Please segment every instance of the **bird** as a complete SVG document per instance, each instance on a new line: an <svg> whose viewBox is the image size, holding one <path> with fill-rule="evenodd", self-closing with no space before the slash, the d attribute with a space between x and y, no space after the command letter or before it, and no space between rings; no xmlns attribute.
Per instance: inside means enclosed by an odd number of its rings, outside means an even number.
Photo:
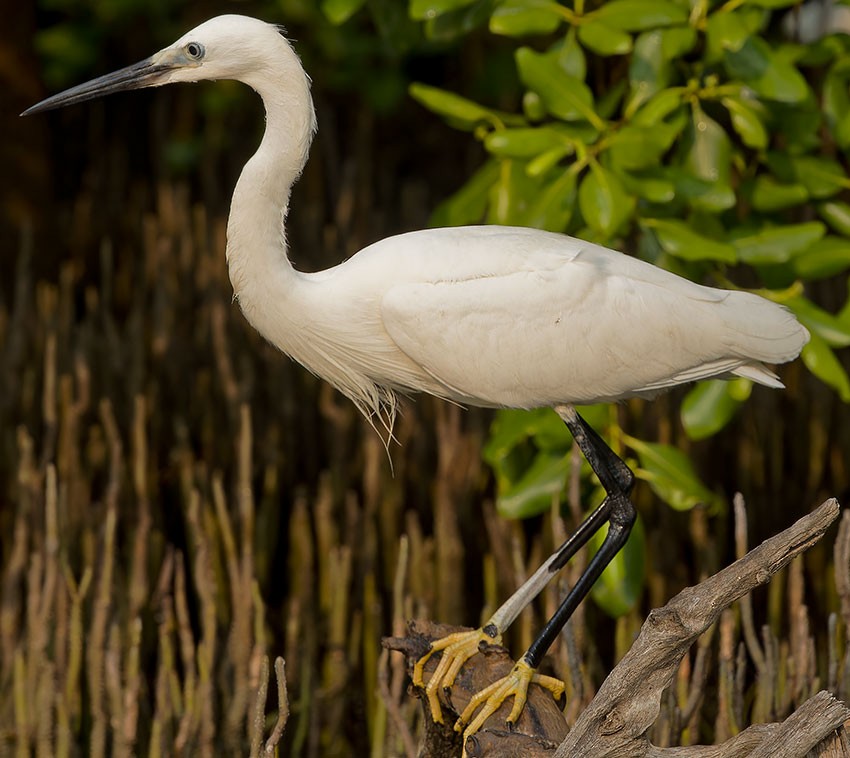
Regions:
<svg viewBox="0 0 850 758"><path fill-rule="evenodd" d="M481 628L438 639L413 668L413 683L425 689L433 720L443 722L438 692L449 686L482 642L498 643L509 625L555 574L606 522L609 528L602 545L557 610L507 676L478 693L454 725L466 741L506 699L514 698L509 724L519 718L530 684L539 684L560 698L564 684L536 671L560 629L628 538L637 513L629 498L635 475L575 409L579 405L653 396L672 387L704 379L742 377L774 389L784 385L768 365L786 363L798 357L810 335L789 310L754 293L705 287L631 256L580 239L537 229L488 225L423 229L381 239L330 269L305 274L290 262L285 232L291 188L303 170L317 125L309 79L293 46L278 26L237 14L211 18L147 59L47 98L21 114L30 115L117 92L174 83L224 79L240 80L258 93L265 105L266 127L258 149L247 162L235 186L227 226L226 262L235 298L248 322L271 344L346 395L373 425L380 423L391 433L401 397L422 392L465 406L526 409L550 407L560 416L607 493L602 503ZM439 652L437 667L425 683L425 662Z"/></svg>

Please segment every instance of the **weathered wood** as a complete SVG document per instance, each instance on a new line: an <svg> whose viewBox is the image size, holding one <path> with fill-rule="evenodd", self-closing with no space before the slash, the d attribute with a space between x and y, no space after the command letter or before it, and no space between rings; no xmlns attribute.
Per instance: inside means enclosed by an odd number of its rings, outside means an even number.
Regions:
<svg viewBox="0 0 850 758"><path fill-rule="evenodd" d="M672 680L682 658L696 639L716 621L722 611L747 593L764 584L795 557L817 542L840 513L836 499L831 499L781 533L767 540L742 558L696 586L684 589L665 606L650 613L631 649L605 680L594 699L580 716L573 729L555 753L555 758L590 755L600 758L636 758L649 754L649 743L646 733L658 716L662 693Z"/></svg>
<svg viewBox="0 0 850 758"><path fill-rule="evenodd" d="M512 732L503 727L510 704L503 705L480 732L467 740L467 755L482 758L509 758L513 756L621 758L801 758L806 755L829 758L846 755L847 737L841 725L850 718L850 709L827 692L819 692L782 723L752 725L721 745L659 748L650 744L647 734L660 712L661 697L691 645L716 621L723 610L769 579L822 537L839 513L838 502L832 498L811 513L697 586L686 588L662 608L651 611L632 648L610 674L568 735L556 746L566 728L562 717L548 694L533 686L529 691L529 704ZM441 693L446 725L432 725L425 700L426 738L420 756L458 755L460 745L451 728L456 713L461 711L473 693L510 671L512 663L506 650L492 645L466 663L450 692ZM457 630L424 622L411 623L409 637L385 640L385 646L405 653L410 663L426 652L430 640ZM436 667L435 659L426 665L426 675Z"/></svg>

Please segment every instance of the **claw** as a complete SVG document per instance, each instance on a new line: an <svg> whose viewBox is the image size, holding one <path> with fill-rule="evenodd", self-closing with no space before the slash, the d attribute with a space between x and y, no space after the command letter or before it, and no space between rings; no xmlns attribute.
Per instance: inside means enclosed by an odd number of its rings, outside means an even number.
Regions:
<svg viewBox="0 0 850 758"><path fill-rule="evenodd" d="M438 695L440 689L447 691L451 688L460 670L469 658L478 653L481 642L492 644L501 644L501 634L497 633L493 634L483 629L454 633L433 642L430 649L414 666L412 677L414 685L425 690L431 711L432 720L436 723L444 723ZM441 651L442 655L437 667L431 675L427 683L424 682L424 666L433 654Z"/></svg>
<svg viewBox="0 0 850 758"><path fill-rule="evenodd" d="M470 736L477 732L496 711L508 697L514 696L514 704L507 721L509 728L517 721L527 700L527 691L530 684L535 683L549 690L558 702L565 692L565 683L555 678L539 674L521 659L509 674L473 696L455 724L454 729L463 733L464 756L466 742ZM472 721L468 721L479 708L481 709Z"/></svg>

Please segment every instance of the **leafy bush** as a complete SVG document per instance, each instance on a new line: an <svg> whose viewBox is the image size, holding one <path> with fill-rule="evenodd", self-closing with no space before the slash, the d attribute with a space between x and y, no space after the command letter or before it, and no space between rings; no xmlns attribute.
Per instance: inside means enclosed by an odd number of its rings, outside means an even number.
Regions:
<svg viewBox="0 0 850 758"><path fill-rule="evenodd" d="M730 0L723 2L668 0L617 0L563 4L549 0L409 0L410 16L422 20L431 39L461 39L486 23L491 34L515 39L515 69L524 91L520 112L503 112L426 84L413 84L411 95L455 128L469 131L485 148L488 160L434 215L436 225L487 223L541 227L619 248L692 279L730 288L740 281L793 310L813 335L802 356L809 370L850 402L850 380L833 350L850 344L850 301L834 316L808 300L802 284L846 272L850 264L850 206L842 196L850 185L842 160L850 144L850 38L834 33L803 44L786 36L806 8L789 10L793 0ZM485 454L498 479L501 513L519 518L546 510L565 485L570 437L551 414L500 413ZM686 456L675 448L623 437L617 428L616 435L638 455L639 473L668 504L681 509L719 501L699 480ZM702 382L689 391L681 407L681 422L691 439L707 438L725 427L751 392L748 380ZM611 425L612 415L591 414L603 426ZM364 3L338 1L354 9Z"/></svg>

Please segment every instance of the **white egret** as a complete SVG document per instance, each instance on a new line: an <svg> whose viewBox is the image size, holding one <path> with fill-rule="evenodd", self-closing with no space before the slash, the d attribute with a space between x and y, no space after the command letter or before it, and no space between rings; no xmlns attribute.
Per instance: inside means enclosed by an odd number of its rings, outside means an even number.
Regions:
<svg viewBox="0 0 850 758"><path fill-rule="evenodd" d="M24 113L31 114L123 90L211 79L237 79L257 91L265 104L267 125L260 147L245 166L234 191L227 229L227 264L236 299L249 322L270 342L348 396L371 421L378 419L391 430L400 393L424 392L462 404L518 408L553 407L565 422L608 494L604 502L483 628L433 643L443 655L426 688L434 719L441 720L438 688L450 686L464 662L478 650L479 641L496 642L522 609L602 524L610 524L607 536L585 572L510 675L482 693L458 721L466 724L477 706L483 706L464 734L474 732L507 696L515 695L511 723L518 717L530 682L536 681L558 693L563 685L534 671L561 627L627 538L636 514L628 497L634 479L630 470L576 413L573 405L651 395L679 384L712 377L742 376L769 387L783 387L776 375L763 365L789 362L799 354L809 335L788 310L753 294L703 287L636 259L578 239L532 229L489 226L429 229L383 239L329 270L307 274L295 270L288 259L284 228L290 192L304 165L316 126L309 80L294 50L277 27L252 18L228 14L209 20L144 61L46 99ZM414 668L414 680L422 686L425 657Z"/></svg>

